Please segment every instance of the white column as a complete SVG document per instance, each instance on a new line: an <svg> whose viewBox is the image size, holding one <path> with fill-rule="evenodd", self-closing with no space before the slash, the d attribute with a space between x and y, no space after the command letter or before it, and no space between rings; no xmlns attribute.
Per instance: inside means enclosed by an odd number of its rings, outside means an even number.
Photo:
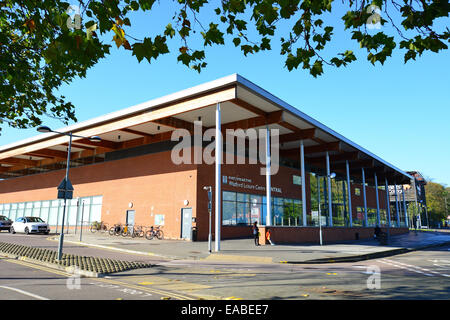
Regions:
<svg viewBox="0 0 450 320"><path fill-rule="evenodd" d="M400 210L398 200L397 186L396 183L394 184L395 190L395 199L396 211L396 215L397 227L401 226L400 225L400 221L399 208Z"/></svg>
<svg viewBox="0 0 450 320"><path fill-rule="evenodd" d="M407 211L405 196L405 191L402 183L401 189L402 187L402 193L403 207L403 211L404 211L406 227L409 227L409 219Z"/></svg>
<svg viewBox="0 0 450 320"><path fill-rule="evenodd" d="M346 164L347 181L348 195L348 206L349 208L348 212L349 216L349 226L352 227L352 206L351 195L352 195L351 191L350 170L349 162L347 159Z"/></svg>
<svg viewBox="0 0 450 320"><path fill-rule="evenodd" d="M377 211L377 225L380 226L380 208L379 201L378 184L377 175L376 173L374 174L375 182L376 199Z"/></svg>
<svg viewBox="0 0 450 320"><path fill-rule="evenodd" d="M329 217L329 221L328 225L331 226L333 226L332 215L332 196L331 183L331 179L330 174L331 176L330 165L329 153L327 150L326 155L326 163L327 175L328 195L328 205Z"/></svg>
<svg viewBox="0 0 450 320"><path fill-rule="evenodd" d="M363 189L363 193L364 211L365 222L364 226L367 227L368 225L368 214L367 201L366 186L365 171L363 167L362 169Z"/></svg>
<svg viewBox="0 0 450 320"><path fill-rule="evenodd" d="M302 206L303 222L303 226L307 226L307 221L306 200L306 180L305 169L304 148L304 143L302 139L300 149L301 173L301 175L302 187L301 185L302 191Z"/></svg>
<svg viewBox="0 0 450 320"><path fill-rule="evenodd" d="M272 224L271 197L271 165L270 144L270 131L268 127L266 129L266 226L271 226Z"/></svg>
<svg viewBox="0 0 450 320"><path fill-rule="evenodd" d="M221 174L222 152L223 147L222 143L221 124L221 112L220 103L217 103L216 108L216 115L215 150L215 250L216 252L220 251L221 225L222 225L221 216L221 207L222 203L221 198L221 187L222 179Z"/></svg>
<svg viewBox="0 0 450 320"><path fill-rule="evenodd" d="M391 226L391 222L390 201L388 185L389 187L387 178L385 178L385 188L387 200L387 210L388 228L392 227Z"/></svg>

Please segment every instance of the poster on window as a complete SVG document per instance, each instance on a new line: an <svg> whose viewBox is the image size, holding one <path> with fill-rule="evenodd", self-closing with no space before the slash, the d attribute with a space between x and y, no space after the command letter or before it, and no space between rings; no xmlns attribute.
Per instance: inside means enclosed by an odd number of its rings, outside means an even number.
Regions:
<svg viewBox="0 0 450 320"><path fill-rule="evenodd" d="M160 226L164 226L164 219L165 215L161 214L156 214L155 217L155 225Z"/></svg>
<svg viewBox="0 0 450 320"><path fill-rule="evenodd" d="M255 222L256 220L259 224L260 222L260 215L261 211L260 204L258 204L257 199L252 199L251 206L251 223Z"/></svg>

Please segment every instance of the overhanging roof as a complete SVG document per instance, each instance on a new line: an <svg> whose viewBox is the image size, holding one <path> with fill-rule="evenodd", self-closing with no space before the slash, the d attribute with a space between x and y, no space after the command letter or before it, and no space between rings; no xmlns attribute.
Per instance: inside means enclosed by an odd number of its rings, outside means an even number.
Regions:
<svg viewBox="0 0 450 320"><path fill-rule="evenodd" d="M238 74L234 74L219 79L95 118L62 128L57 131L85 136L99 135L103 141L100 145L91 144L85 139L74 139L72 158L101 153L169 139L172 130L179 128L190 130L193 122L200 118L206 128L215 126L215 103L220 102L222 106L222 125L234 128L267 127L280 129L281 153L296 160L299 143L302 139L308 152L306 161L322 167L324 152L329 151L332 156L332 169L339 169L339 162L347 160L351 161L351 168L359 169L363 167L370 171L380 173L380 177L384 175L398 183L407 182L413 177L314 119ZM53 161L63 160L68 138L57 133L46 133L0 147L0 172L11 172L17 169L37 167ZM359 173L352 171L352 176Z"/></svg>

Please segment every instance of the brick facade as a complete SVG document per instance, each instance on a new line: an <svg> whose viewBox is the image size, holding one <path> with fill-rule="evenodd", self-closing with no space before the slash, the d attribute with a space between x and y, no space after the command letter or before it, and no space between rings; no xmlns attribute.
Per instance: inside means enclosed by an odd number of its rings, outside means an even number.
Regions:
<svg viewBox="0 0 450 320"><path fill-rule="evenodd" d="M70 179L75 189L73 198L98 195L103 195L102 220L108 224L125 223L126 211L130 209L130 203L135 211L135 225L155 225L155 215L164 215L165 221L163 229L167 238L177 239L181 238L181 208L192 208L193 226L198 227L198 240L208 240L208 221L207 194L202 187L210 185L214 187L214 165L173 165L170 151L166 151L84 166L70 169ZM64 170L49 172L0 181L0 203L12 203L56 199L57 195L56 189L64 175ZM222 175L229 177L227 183L222 183L222 190L265 195L265 176L260 174L261 165L239 164L222 166ZM293 175L300 176L300 170L280 166L279 173L272 177L273 196L297 199L301 199L301 186L293 183ZM273 237L276 242L310 242L317 238L318 228L310 227L279 227L273 229ZM325 238L330 241L353 239L356 231L362 239L372 234L372 228L339 228L325 228ZM223 239L251 236L251 226L222 226L222 235ZM355 196L354 188L362 186L352 185L352 204L354 213L357 206L363 206L362 196ZM374 188L367 188L368 207L376 207ZM306 178L307 212L311 211L309 174ZM229 183L236 177L246 178L250 182L241 186L237 185L233 186ZM385 191L380 191L380 207L385 208ZM211 226L214 231L214 212Z"/></svg>

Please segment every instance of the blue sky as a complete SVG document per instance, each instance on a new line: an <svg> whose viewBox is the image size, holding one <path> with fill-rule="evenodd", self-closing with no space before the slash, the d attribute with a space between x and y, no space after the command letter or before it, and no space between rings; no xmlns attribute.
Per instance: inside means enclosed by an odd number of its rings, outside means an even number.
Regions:
<svg viewBox="0 0 450 320"><path fill-rule="evenodd" d="M226 47L207 48L208 67L200 74L176 62L176 49L179 43L175 42L171 47L175 53L163 56L150 65L144 60L139 64L129 51L112 47L112 54L88 71L86 78L76 80L59 91L74 103L78 120L83 121L234 73L241 75L399 168L406 171L417 170L432 181L450 185L450 54L446 52L424 55L415 62L403 63L402 51L395 49L393 57L382 66L378 64L374 66L367 62L363 51L359 50L358 45L347 40L348 33L336 28L331 49L341 52L352 48L359 60L344 68L337 69L325 66L324 75L315 79L303 70L288 71L284 66L284 58L280 56L276 38L273 43L274 50L246 57L229 41ZM134 36L141 36L152 30L162 30L173 12L163 7L151 16L136 15L131 31ZM19 130L4 126L0 138L0 145L11 143L36 135L35 129ZM56 129L64 125L60 122L47 118L44 123ZM337 10L327 17L336 25L342 12ZM108 41L113 37L109 34Z"/></svg>

